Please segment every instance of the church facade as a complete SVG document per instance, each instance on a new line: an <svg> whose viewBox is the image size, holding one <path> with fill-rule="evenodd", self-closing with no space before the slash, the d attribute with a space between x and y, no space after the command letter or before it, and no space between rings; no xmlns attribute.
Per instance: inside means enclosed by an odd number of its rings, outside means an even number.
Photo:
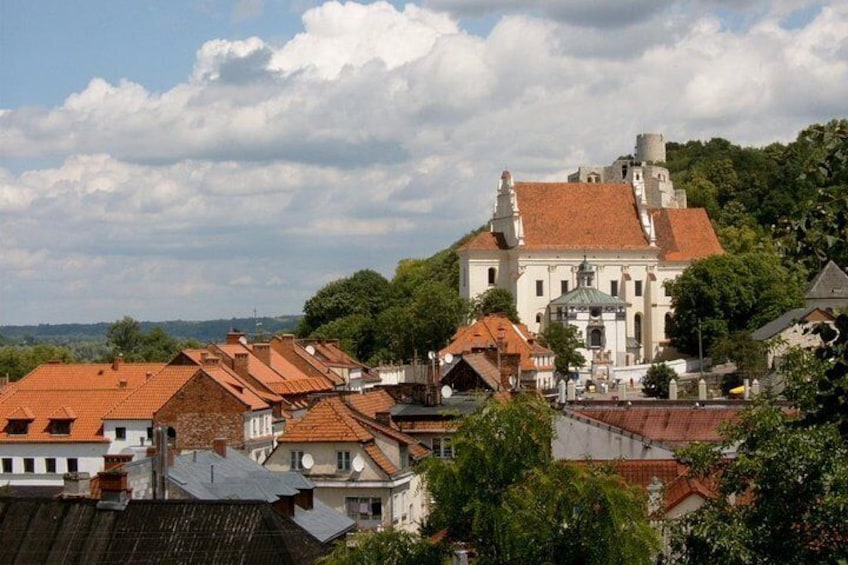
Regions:
<svg viewBox="0 0 848 565"><path fill-rule="evenodd" d="M618 366L659 359L666 351L665 326L672 306L663 284L677 277L694 260L723 252L704 209L686 209L685 193L674 190L666 168L656 164L666 158L655 133L637 137L637 155L648 160L619 159L609 167L581 167L574 182L515 182L508 171L504 171L498 185L495 210L488 231L476 236L460 247L460 293L469 300L495 286L512 292L521 321L536 333L552 322L579 326L591 361L604 361ZM604 315L591 319L597 330L603 328L604 340L597 341L597 333L588 332L591 304L580 305L563 303L567 296L586 282L580 266L585 263L591 266L593 295L605 294ZM586 310L587 325L573 322L584 317L581 308ZM609 314L609 323L602 321Z"/></svg>

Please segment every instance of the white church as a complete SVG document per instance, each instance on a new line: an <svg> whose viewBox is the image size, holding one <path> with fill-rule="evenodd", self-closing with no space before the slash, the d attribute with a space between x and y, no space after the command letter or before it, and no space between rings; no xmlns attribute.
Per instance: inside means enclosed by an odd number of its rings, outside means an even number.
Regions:
<svg viewBox="0 0 848 565"><path fill-rule="evenodd" d="M575 325L585 341L587 360L596 365L622 366L659 359L668 354L665 327L672 308L663 283L677 277L692 261L723 252L705 210L687 208L685 191L675 190L667 169L661 165L666 160L664 139L659 133L638 135L634 158L618 159L610 166L582 167L565 182L515 182L509 172L504 170L498 186L497 200L489 231L480 234L460 247L460 294L469 300L495 286L512 292L521 320L535 333L552 323Z"/></svg>

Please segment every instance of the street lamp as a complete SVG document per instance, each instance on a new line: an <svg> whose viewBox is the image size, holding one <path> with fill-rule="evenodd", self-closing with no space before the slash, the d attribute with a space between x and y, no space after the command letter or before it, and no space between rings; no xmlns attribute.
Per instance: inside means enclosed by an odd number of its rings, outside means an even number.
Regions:
<svg viewBox="0 0 848 565"><path fill-rule="evenodd" d="M703 366L703 358L702 335L701 320L699 317L697 320L698 341L699 351L699 369L700 377L702 380L704 375Z"/></svg>

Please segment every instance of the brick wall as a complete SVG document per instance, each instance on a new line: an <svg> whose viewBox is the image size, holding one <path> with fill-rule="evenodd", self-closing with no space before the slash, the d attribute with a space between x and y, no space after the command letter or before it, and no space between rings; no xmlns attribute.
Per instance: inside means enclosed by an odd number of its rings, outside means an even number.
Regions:
<svg viewBox="0 0 848 565"><path fill-rule="evenodd" d="M229 446L238 449L244 449L244 414L246 407L231 395L220 385L202 372L193 378L164 405L155 415L154 426L160 425L173 427L176 432L176 446L177 450L192 449L208 449L215 438L225 438Z"/></svg>

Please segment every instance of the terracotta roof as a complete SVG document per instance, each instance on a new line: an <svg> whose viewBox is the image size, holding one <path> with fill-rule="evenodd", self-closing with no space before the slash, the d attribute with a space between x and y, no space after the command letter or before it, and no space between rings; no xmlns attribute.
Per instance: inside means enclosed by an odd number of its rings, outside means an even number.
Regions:
<svg viewBox="0 0 848 565"><path fill-rule="evenodd" d="M28 407L24 406L19 406L6 416L6 420L18 420L33 421L35 417L34 413Z"/></svg>
<svg viewBox="0 0 848 565"><path fill-rule="evenodd" d="M497 314L482 317L470 325L459 328L451 343L440 351L440 357L449 352L453 355L463 355L484 349L496 348L500 338L502 342L502 353L516 353L520 354L520 362L522 371L533 371L550 367L537 367L533 359L534 355L554 356L553 352L536 342L534 334L528 330L524 324L515 324L505 316Z"/></svg>
<svg viewBox="0 0 848 565"><path fill-rule="evenodd" d="M377 412L389 412L397 403L389 393L382 389L377 389L358 394L352 394L346 397L346 401L358 412L370 418L375 419Z"/></svg>
<svg viewBox="0 0 848 565"><path fill-rule="evenodd" d="M340 386L345 384L344 379L337 374L319 359L307 353L303 347L296 342L300 341L291 335L284 335L282 336L276 336L270 341L271 348L300 370L310 377L318 377L326 379L334 386Z"/></svg>
<svg viewBox="0 0 848 565"><path fill-rule="evenodd" d="M105 414L104 419L125 420L150 420L157 411L181 388L199 371L199 367L189 365L183 366L175 365L166 367L132 392L123 400Z"/></svg>
<svg viewBox="0 0 848 565"><path fill-rule="evenodd" d="M126 381L125 388L134 389L145 381L148 374L154 374L164 367L166 363L129 363L107 364L78 364L48 363L39 366L17 382L13 383L16 389L31 390L47 390L108 389L117 388L122 380Z"/></svg>
<svg viewBox="0 0 848 565"><path fill-rule="evenodd" d="M508 247L505 239L502 233L498 232L481 232L459 247L460 250L464 250L468 249L473 250L492 250L507 249Z"/></svg>
<svg viewBox="0 0 848 565"><path fill-rule="evenodd" d="M400 469L390 461L390 460L377 445L372 442L365 445L363 449L380 468L382 470L389 476L396 474Z"/></svg>
<svg viewBox="0 0 848 565"><path fill-rule="evenodd" d="M269 404L263 399L263 395L258 394L256 390L243 380L226 368L222 366L216 367L204 366L201 370L222 386L246 406L253 410L260 410L270 408ZM277 401L282 400L278 397L275 397Z"/></svg>
<svg viewBox="0 0 848 565"><path fill-rule="evenodd" d="M717 430L722 423L735 421L740 413L740 408L709 408L669 407L658 406L653 407L603 408L576 408L572 411L579 415L646 438L672 446L683 445L696 441L707 442L718 442L722 440Z"/></svg>
<svg viewBox="0 0 848 565"><path fill-rule="evenodd" d="M669 261L690 261L724 253L705 210L700 208L688 209L660 209L652 212L657 240L657 244L662 251L662 258Z"/></svg>
<svg viewBox="0 0 848 565"><path fill-rule="evenodd" d="M417 460L430 454L429 450L420 445L416 439L402 432L356 414L352 416L361 424L395 440L408 446L410 454Z"/></svg>
<svg viewBox="0 0 848 565"><path fill-rule="evenodd" d="M58 408L52 413L48 417L49 419L54 420L76 420L77 417L74 411L70 407L62 405Z"/></svg>
<svg viewBox="0 0 848 565"><path fill-rule="evenodd" d="M289 425L284 434L278 438L278 442L287 443L316 442L364 442L374 440L373 435L356 420L348 407L337 397L330 397L322 400L312 407L302 419Z"/></svg>

